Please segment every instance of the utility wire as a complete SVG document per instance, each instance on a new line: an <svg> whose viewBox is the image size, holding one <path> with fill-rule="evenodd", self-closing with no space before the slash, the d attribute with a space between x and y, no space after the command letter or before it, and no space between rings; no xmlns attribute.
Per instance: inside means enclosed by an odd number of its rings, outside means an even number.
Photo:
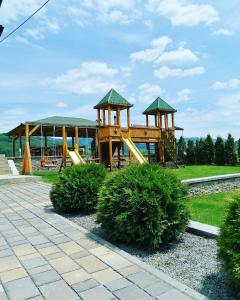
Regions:
<svg viewBox="0 0 240 300"><path fill-rule="evenodd" d="M31 15L24 21L12 31L6 36L2 39L0 40L0 44L1 43L11 36L12 35L19 29L34 16L49 3L52 0L48 0Z"/></svg>

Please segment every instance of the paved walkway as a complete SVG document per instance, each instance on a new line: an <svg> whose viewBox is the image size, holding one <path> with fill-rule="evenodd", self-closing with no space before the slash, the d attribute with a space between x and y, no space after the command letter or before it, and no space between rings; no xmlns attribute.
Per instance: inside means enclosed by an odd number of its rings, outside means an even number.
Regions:
<svg viewBox="0 0 240 300"><path fill-rule="evenodd" d="M160 271L149 271L143 263L96 237L80 227L57 215L52 211L49 199L49 185L40 182L38 183L9 184L0 186L0 300L4 299L34 299L65 300L80 299L93 300L112 299L143 300L158 299L162 300L167 299L187 300L194 299L205 299L198 294L164 275Z"/></svg>

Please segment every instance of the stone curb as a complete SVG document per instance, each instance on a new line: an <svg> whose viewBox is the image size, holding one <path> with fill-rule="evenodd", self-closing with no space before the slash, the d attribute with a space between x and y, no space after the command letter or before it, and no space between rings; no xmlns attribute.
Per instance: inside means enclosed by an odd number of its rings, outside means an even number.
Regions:
<svg viewBox="0 0 240 300"><path fill-rule="evenodd" d="M192 179L182 180L181 182L184 184L189 185L193 185L198 184L211 182L218 181L222 181L236 179L240 179L240 173L234 173L236 174L231 174L215 176L205 177Z"/></svg>
<svg viewBox="0 0 240 300"><path fill-rule="evenodd" d="M29 183L30 182L42 182L42 178L39 176L35 176L17 175L0 175L0 185L11 184Z"/></svg>
<svg viewBox="0 0 240 300"><path fill-rule="evenodd" d="M205 296L187 286L172 278L166 274L159 270L158 270L135 257L122 250L116 246L96 235L90 232L84 228L77 224L69 220L64 217L57 214L55 214L57 217L65 221L65 222L78 229L82 232L88 235L88 236L96 241L101 244L107 247L116 253L122 256L134 264L138 265L141 268L145 270L149 273L151 273L160 279L164 281L180 291L184 293L188 296L191 297L196 300L205 300L209 299Z"/></svg>
<svg viewBox="0 0 240 300"><path fill-rule="evenodd" d="M194 221L190 220L189 224L188 225L188 231L194 234L201 236L207 237L214 238L218 237L220 229L219 227L213 226L207 224Z"/></svg>

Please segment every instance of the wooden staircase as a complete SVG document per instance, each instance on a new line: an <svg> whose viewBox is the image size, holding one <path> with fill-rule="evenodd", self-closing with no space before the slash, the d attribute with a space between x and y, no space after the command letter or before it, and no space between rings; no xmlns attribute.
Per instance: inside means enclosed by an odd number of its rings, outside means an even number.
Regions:
<svg viewBox="0 0 240 300"><path fill-rule="evenodd" d="M6 157L4 156L6 155L0 155L0 175L11 175L12 173L12 172L8 163L8 161Z"/></svg>

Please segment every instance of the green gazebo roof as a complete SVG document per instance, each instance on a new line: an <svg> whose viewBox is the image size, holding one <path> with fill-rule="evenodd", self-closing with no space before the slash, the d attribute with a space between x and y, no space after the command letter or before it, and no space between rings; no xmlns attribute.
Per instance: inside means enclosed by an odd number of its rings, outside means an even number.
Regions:
<svg viewBox="0 0 240 300"><path fill-rule="evenodd" d="M51 117L50 117L34 121L31 122L27 122L31 125L35 125L38 124L54 126L60 126L79 127L96 127L97 123L97 122L81 118L67 117L57 116L53 116Z"/></svg>
<svg viewBox="0 0 240 300"><path fill-rule="evenodd" d="M97 105L93 107L96 109L108 106L108 105L113 106L120 106L124 108L127 107L132 107L132 104L131 104L123 97L113 89L111 89Z"/></svg>
<svg viewBox="0 0 240 300"><path fill-rule="evenodd" d="M159 97L142 113L145 114L153 114L159 111L164 112L170 113L173 112L178 112L174 108L169 105L169 104Z"/></svg>

